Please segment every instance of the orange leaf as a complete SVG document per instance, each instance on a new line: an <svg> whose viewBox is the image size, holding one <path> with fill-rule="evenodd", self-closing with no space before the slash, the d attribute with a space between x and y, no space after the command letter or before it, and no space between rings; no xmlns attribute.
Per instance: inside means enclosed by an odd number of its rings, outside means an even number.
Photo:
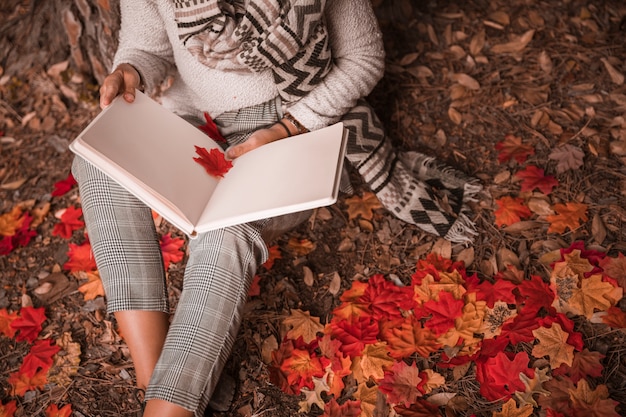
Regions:
<svg viewBox="0 0 626 417"><path fill-rule="evenodd" d="M314 243L307 239L299 239L291 236L287 244L287 249L291 252L297 256L303 256L308 254L313 251L316 247L315 243Z"/></svg>
<svg viewBox="0 0 626 417"><path fill-rule="evenodd" d="M510 134L505 136L505 139L495 145L496 150L500 151L498 155L498 161L501 163L506 162L513 158L520 164L525 162L528 156L533 155L535 152L533 146L522 143L522 139Z"/></svg>
<svg viewBox="0 0 626 417"><path fill-rule="evenodd" d="M18 206L14 206L11 212L4 214L0 216L0 236L12 236L16 234L16 232L21 226L23 222L24 218L22 214L22 209Z"/></svg>
<svg viewBox="0 0 626 417"><path fill-rule="evenodd" d="M493 417L528 417L533 415L533 406L530 404L526 404L519 408L518 407L515 400L511 398L504 404L501 411L493 413Z"/></svg>
<svg viewBox="0 0 626 417"><path fill-rule="evenodd" d="M360 401L355 401L349 400L341 405L338 404L335 398L332 398L330 402L325 405L324 412L320 417L359 417L361 413Z"/></svg>
<svg viewBox="0 0 626 417"><path fill-rule="evenodd" d="M98 272L94 271L95 272L87 272L86 275L88 281L82 285L77 289L84 294L84 300L92 300L99 296L104 296L105 294L104 288Z"/></svg>
<svg viewBox="0 0 626 417"><path fill-rule="evenodd" d="M11 395L18 396L23 396L28 391L39 388L43 388L47 381L46 373L48 372L42 369L33 376L29 376L19 371L10 374L8 381L12 385Z"/></svg>
<svg viewBox="0 0 626 417"><path fill-rule="evenodd" d="M626 329L626 312L622 311L619 307L611 307L607 310L607 314L604 316L602 316L602 321L606 324L614 328Z"/></svg>
<svg viewBox="0 0 626 417"><path fill-rule="evenodd" d="M46 417L70 417L72 413L72 409L71 404L67 404L60 409L58 407L56 404L50 404L45 411L46 415Z"/></svg>
<svg viewBox="0 0 626 417"><path fill-rule="evenodd" d="M0 309L0 332L6 336L12 338L15 334L16 330L10 324L15 321L19 317L17 312L9 313L6 308L2 308L4 309Z"/></svg>
<svg viewBox="0 0 626 417"><path fill-rule="evenodd" d="M269 256L267 260L263 265L264 266L266 270L270 270L273 266L275 261L282 258L282 253L281 253L279 245L274 245L268 248L269 254Z"/></svg>
<svg viewBox="0 0 626 417"><path fill-rule="evenodd" d="M541 327L533 331L533 335L538 339L539 343L532 347L532 355L537 358L549 356L550 364L553 369L557 368L564 363L571 367L574 356L574 347L566 343L569 336L567 332L563 331L561 327L558 323L553 323L550 328Z"/></svg>
<svg viewBox="0 0 626 417"><path fill-rule="evenodd" d="M324 326L320 323L320 319L317 317L311 317L310 313L297 309L291 309L291 315L283 320L283 324L290 328L286 336L289 338L296 340L300 337L302 337L304 342L307 344L316 339L318 331L320 333L324 331Z"/></svg>
<svg viewBox="0 0 626 417"><path fill-rule="evenodd" d="M342 344L341 349L343 353L353 358L360 355L366 345L376 343L379 330L378 323L367 317L359 317L351 321L341 320L334 320L330 322L331 336L339 340Z"/></svg>
<svg viewBox="0 0 626 417"><path fill-rule="evenodd" d="M436 339L436 335L429 329L422 327L420 321L415 316L411 316L406 319L398 326L391 326L384 331L383 335L390 348L390 354L393 358L400 359L416 353L423 357L427 357L433 352L437 350L440 346Z"/></svg>
<svg viewBox="0 0 626 417"><path fill-rule="evenodd" d="M319 357L311 356L308 351L299 349L297 349L292 352L291 356L284 360L280 366L280 368L287 376L287 380L289 384L294 385L299 389L306 386L311 390L314 386L312 378L325 376L324 367Z"/></svg>
<svg viewBox="0 0 626 417"><path fill-rule="evenodd" d="M596 274L587 278L581 279L580 288L573 288L572 295L568 300L570 305L576 310L577 314L585 315L589 320L593 315L595 310L606 311L612 304L609 297L615 288L611 283L602 281L602 274Z"/></svg>
<svg viewBox="0 0 626 417"><path fill-rule="evenodd" d="M494 213L495 215L495 224L498 226L509 226L522 220L521 219L530 217L532 214L529 208L524 203L523 198L505 196L503 198L495 200L498 208Z"/></svg>
<svg viewBox="0 0 626 417"><path fill-rule="evenodd" d="M364 219L371 220L373 216L373 210L381 208L383 207L374 193L370 192L365 192L362 197L354 196L345 200L345 202L348 206L347 212L350 220L360 217Z"/></svg>
<svg viewBox="0 0 626 417"><path fill-rule="evenodd" d="M214 148L209 151L205 148L195 146L196 152L199 156L192 159L203 166L207 173L212 176L222 178L233 166L232 162L225 159L225 154L216 148Z"/></svg>
<svg viewBox="0 0 626 417"><path fill-rule="evenodd" d="M550 215L546 217L547 221L551 223L547 233L562 233L569 227L571 231L580 227L580 219L584 222L588 220L586 213L587 209L587 205L582 203L577 203L569 202L565 204L556 204L551 208L559 214L555 215Z"/></svg>
<svg viewBox="0 0 626 417"><path fill-rule="evenodd" d="M368 345L363 349L360 364L364 379L367 380L371 377L375 380L383 379L385 375L385 369L393 365L394 361L390 356L385 342L376 342L378 343Z"/></svg>

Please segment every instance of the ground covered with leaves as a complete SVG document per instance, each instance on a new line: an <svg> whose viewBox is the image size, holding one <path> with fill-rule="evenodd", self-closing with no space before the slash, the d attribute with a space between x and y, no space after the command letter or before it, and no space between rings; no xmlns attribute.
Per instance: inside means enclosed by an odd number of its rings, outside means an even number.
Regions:
<svg viewBox="0 0 626 417"><path fill-rule="evenodd" d="M307 223L277 240L271 248L272 258L260 270L252 288L243 324L227 369L238 381L236 398L226 416L530 416L626 416L626 302L622 299L626 281L626 50L624 46L626 6L620 1L525 1L411 2L407 0L373 1L386 39L387 75L370 98L398 149L423 151L478 178L485 187L470 214L479 231L472 246L453 245L399 221L385 211L352 173L358 192L316 212ZM66 146L97 112L97 88L60 62L16 76L0 74L0 397L0 416L139 416L132 363L112 316L106 314L102 289L82 221L79 194L68 175L72 157ZM179 232L157 217L173 308L179 295L187 245Z"/></svg>

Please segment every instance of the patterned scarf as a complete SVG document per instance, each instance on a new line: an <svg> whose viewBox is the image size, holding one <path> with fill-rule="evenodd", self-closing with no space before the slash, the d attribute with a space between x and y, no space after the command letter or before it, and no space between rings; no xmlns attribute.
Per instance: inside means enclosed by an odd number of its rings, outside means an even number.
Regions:
<svg viewBox="0 0 626 417"><path fill-rule="evenodd" d="M282 99L286 101L295 101L308 93L325 77L331 66L331 57L328 39L323 17L326 0L173 0L179 37L190 52L204 65L224 71L246 71L259 72L271 68Z"/></svg>

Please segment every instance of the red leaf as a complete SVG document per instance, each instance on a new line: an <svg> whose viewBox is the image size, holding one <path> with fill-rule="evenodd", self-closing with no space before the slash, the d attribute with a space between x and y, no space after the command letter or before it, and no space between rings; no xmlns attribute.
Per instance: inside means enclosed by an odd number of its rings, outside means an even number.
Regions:
<svg viewBox="0 0 626 417"><path fill-rule="evenodd" d="M314 355L312 357L308 351L300 349L295 349L290 357L285 359L279 367L285 373L289 384L297 387L296 393L299 393L301 388L306 387L310 389L314 389L313 377L322 377L325 373L324 368L329 361L325 358L321 358Z"/></svg>
<svg viewBox="0 0 626 417"><path fill-rule="evenodd" d="M391 404L403 404L406 408L416 401L417 397L422 395L418 388L418 386L423 379L419 377L419 370L414 362L410 367L403 361L396 361L390 370L384 372L384 378L379 383L379 390L387 395L388 402Z"/></svg>
<svg viewBox="0 0 626 417"><path fill-rule="evenodd" d="M523 170L517 172L517 173L513 176L522 180L521 191L532 191L536 188L540 190L543 193L547 195L551 193L553 188L559 185L558 179L557 181L555 177L544 175L544 170L535 166L529 165Z"/></svg>
<svg viewBox="0 0 626 417"><path fill-rule="evenodd" d="M401 288L392 282L384 278L383 274L377 274L370 277L365 291L359 302L368 303L374 320L386 320L402 317L402 310L410 310L413 306L414 302L412 297L413 293L412 288L408 287ZM409 294L406 289L411 290Z"/></svg>
<svg viewBox="0 0 626 417"><path fill-rule="evenodd" d="M535 154L534 148L531 145L523 144L521 138L520 138L510 134L505 136L505 139L495 145L496 150L500 151L498 155L498 161L501 163L506 162L513 158L520 164L525 162L528 156Z"/></svg>
<svg viewBox="0 0 626 417"><path fill-rule="evenodd" d="M540 326L536 315L537 312L532 310L522 310L521 314L514 317L512 321L505 323L502 327L500 338L504 338L514 345L521 342L532 342L535 338L532 332Z"/></svg>
<svg viewBox="0 0 626 417"><path fill-rule="evenodd" d="M59 181L54 184L54 191L50 194L53 196L61 196L65 194L71 190L73 186L78 184L70 171L66 179Z"/></svg>
<svg viewBox="0 0 626 417"><path fill-rule="evenodd" d="M14 248L12 236L4 236L0 241L0 255L6 255L12 252Z"/></svg>
<svg viewBox="0 0 626 417"><path fill-rule="evenodd" d="M442 290L439 294L439 300L430 300L424 303L423 306L425 312L432 314L432 317L425 322L425 326L433 331L438 336L455 327L455 320L457 317L461 317L464 304L466 303L462 300L458 300L450 293Z"/></svg>
<svg viewBox="0 0 626 417"><path fill-rule="evenodd" d="M11 326L12 322L13 322L19 317L17 312L9 313L6 308L2 308L4 309L0 309L0 332L6 336L12 338L15 334L16 330Z"/></svg>
<svg viewBox="0 0 626 417"><path fill-rule="evenodd" d="M548 284L543 281L541 277L534 275L532 275L530 280L525 280L517 286L521 296L520 304L523 304L523 308L525 313L531 310L536 313L543 307L551 312L555 311L552 305L555 298L555 294L550 288Z"/></svg>
<svg viewBox="0 0 626 417"><path fill-rule="evenodd" d="M160 246L164 263L165 271L169 268L170 263L175 263L179 262L183 259L184 253L180 248L184 245L184 239L178 238L171 238L171 234L168 233L160 237Z"/></svg>
<svg viewBox="0 0 626 417"><path fill-rule="evenodd" d="M527 353L523 351L517 353L511 360L505 352L499 352L494 358L490 358L482 363L477 361L476 378L480 385L480 393L490 401L507 400L517 391L524 392L525 388L524 384L519 377L520 373L524 373L530 378L534 378L534 370L529 368L529 358Z"/></svg>
<svg viewBox="0 0 626 417"><path fill-rule="evenodd" d="M343 320L332 320L330 326L332 336L342 342L342 352L352 358L360 356L366 344L372 344L377 342L377 337L379 330L378 323L367 317L362 318L356 318L351 321Z"/></svg>
<svg viewBox="0 0 626 417"><path fill-rule="evenodd" d="M608 309L606 315L602 316L602 322L608 325L613 328L617 328L626 329L626 312L623 311L618 307L613 306ZM0 315L0 325L2 319ZM1 324L0 329L1 331Z"/></svg>
<svg viewBox="0 0 626 417"><path fill-rule="evenodd" d="M0 403L0 417L13 417L15 412L17 409L17 405L15 400L14 400L4 404ZM0 136L2 136L1 133Z"/></svg>
<svg viewBox="0 0 626 417"><path fill-rule="evenodd" d="M11 391L11 395L23 396L27 391L33 390L39 388L43 388L47 381L46 371L41 370L34 375L35 376L30 377L25 374L18 371L10 374L8 381L12 387Z"/></svg>
<svg viewBox="0 0 626 417"><path fill-rule="evenodd" d="M67 404L60 409L58 407L56 404L50 404L45 411L46 415L46 417L70 417L72 413L72 409L71 404Z"/></svg>
<svg viewBox="0 0 626 417"><path fill-rule="evenodd" d="M226 142L226 140L219 131L216 124L207 112L204 112L204 117L207 122L203 125L199 126L199 129L206 133L209 137L215 141L220 142Z"/></svg>
<svg viewBox="0 0 626 417"><path fill-rule="evenodd" d="M43 340L36 340L29 352L24 358L20 371L30 377L35 375L38 370L41 369L47 373L53 362L53 357L60 349L60 347L52 344L52 339L45 339Z"/></svg>
<svg viewBox="0 0 626 417"><path fill-rule="evenodd" d="M495 201L498 208L494 213L495 217L495 224L500 227L504 225L508 226L518 222L525 218L531 217L532 213L528 207L524 204L524 200L522 198L506 196L496 200Z"/></svg>
<svg viewBox="0 0 626 417"><path fill-rule="evenodd" d="M598 352L592 352L585 348L583 351L574 353L574 359L571 367L564 363L559 368L551 370L553 375L568 375L573 383L578 383L579 380L583 379L593 378L602 376L604 368L601 362L605 356Z"/></svg>
<svg viewBox="0 0 626 417"><path fill-rule="evenodd" d="M90 243L88 241L80 245L69 243L69 249L67 253L69 259L63 266L63 268L72 272L90 272L96 270L97 268Z"/></svg>
<svg viewBox="0 0 626 417"><path fill-rule="evenodd" d="M46 319L45 312L45 308L24 307L20 311L20 317L15 320L11 323L11 327L15 330L19 332L16 337L16 341L28 341L31 343L35 341L42 329L42 324Z"/></svg>
<svg viewBox="0 0 626 417"><path fill-rule="evenodd" d="M325 405L324 412L320 417L357 417L361 415L360 401L349 400L341 405L338 404L335 398L333 398Z"/></svg>
<svg viewBox="0 0 626 417"><path fill-rule="evenodd" d="M67 239L71 238L73 231L80 229L84 227L84 222L78 219L82 216L82 208L76 208L72 206L68 206L62 214L60 219L61 221L54 226L52 233L53 236L59 236Z"/></svg>
<svg viewBox="0 0 626 417"><path fill-rule="evenodd" d="M475 287L475 289L477 296L477 300L486 302L488 308L493 308L496 301L502 301L508 304L515 304L515 297L513 290L518 287L511 282L503 279L496 279L494 284L486 280Z"/></svg>
<svg viewBox="0 0 626 417"><path fill-rule="evenodd" d="M206 148L195 146L196 152L199 156L192 159L203 166L209 175L222 178L233 166L231 161L225 159L224 153L216 148L211 149L210 153Z"/></svg>
<svg viewBox="0 0 626 417"><path fill-rule="evenodd" d="M275 261L282 258L282 254L279 245L273 245L268 248L269 256L265 263L262 265L266 270L270 270L273 266Z"/></svg>
<svg viewBox="0 0 626 417"><path fill-rule="evenodd" d="M248 297L250 297L259 296L261 292L261 288L259 284L260 282L260 277L259 275L255 275L248 291Z"/></svg>

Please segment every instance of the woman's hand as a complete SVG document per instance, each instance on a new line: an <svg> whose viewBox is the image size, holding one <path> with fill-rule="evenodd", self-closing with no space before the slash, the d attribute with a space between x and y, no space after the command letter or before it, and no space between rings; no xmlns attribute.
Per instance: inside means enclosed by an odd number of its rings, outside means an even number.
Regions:
<svg viewBox="0 0 626 417"><path fill-rule="evenodd" d="M228 148L226 152L226 157L230 159L234 159L248 152L261 146L293 135L297 133L296 128L289 122L284 119L267 128L263 128L256 131L243 143Z"/></svg>
<svg viewBox="0 0 626 417"><path fill-rule="evenodd" d="M109 105L117 95L123 94L124 99L129 103L134 101L135 95L135 89L139 87L141 82L141 77L137 70L130 64L122 63L114 71L105 78L100 89L100 107L103 109Z"/></svg>

